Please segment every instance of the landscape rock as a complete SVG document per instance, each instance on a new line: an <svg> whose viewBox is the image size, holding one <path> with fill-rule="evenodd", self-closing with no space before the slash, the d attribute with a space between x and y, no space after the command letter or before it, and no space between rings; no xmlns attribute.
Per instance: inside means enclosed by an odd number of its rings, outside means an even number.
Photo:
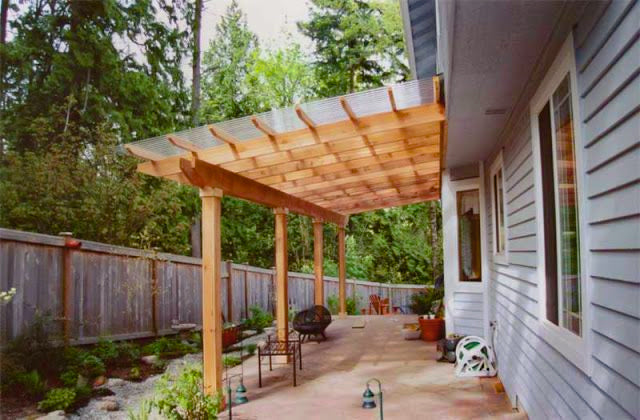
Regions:
<svg viewBox="0 0 640 420"><path fill-rule="evenodd" d="M43 416L37 417L36 420L49 420L62 419L66 419L65 411L61 410L57 410L55 411L49 412L49 413Z"/></svg>
<svg viewBox="0 0 640 420"><path fill-rule="evenodd" d="M157 355L149 355L147 356L143 356L141 359L143 362L149 365L153 365L157 363L159 359Z"/></svg>
<svg viewBox="0 0 640 420"><path fill-rule="evenodd" d="M107 411L118 411L119 409L119 404L115 398L106 397L99 401L98 403L98 407L100 410Z"/></svg>
<svg viewBox="0 0 640 420"><path fill-rule="evenodd" d="M105 387L109 388L113 388L120 387L124 385L125 385L125 380L120 378L109 378L106 383L105 386Z"/></svg>
<svg viewBox="0 0 640 420"><path fill-rule="evenodd" d="M246 330L242 331L242 337L248 337L253 336L257 334L257 331L253 330Z"/></svg>

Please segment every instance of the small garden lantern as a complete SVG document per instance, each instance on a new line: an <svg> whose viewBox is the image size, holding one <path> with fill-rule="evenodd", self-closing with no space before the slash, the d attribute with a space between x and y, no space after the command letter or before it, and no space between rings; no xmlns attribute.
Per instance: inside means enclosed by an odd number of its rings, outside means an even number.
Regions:
<svg viewBox="0 0 640 420"><path fill-rule="evenodd" d="M242 379L235 391L236 397L235 396L235 401L236 405L238 405L246 403L249 401L246 395L247 391L246 387L244 385Z"/></svg>
<svg viewBox="0 0 640 420"><path fill-rule="evenodd" d="M377 382L379 389L378 393L380 406L380 419L383 420L383 397L381 383L377 378L373 378L368 380L366 384L366 388L363 394L363 401L362 408L369 409L376 408L375 395L370 388L369 382L373 381Z"/></svg>

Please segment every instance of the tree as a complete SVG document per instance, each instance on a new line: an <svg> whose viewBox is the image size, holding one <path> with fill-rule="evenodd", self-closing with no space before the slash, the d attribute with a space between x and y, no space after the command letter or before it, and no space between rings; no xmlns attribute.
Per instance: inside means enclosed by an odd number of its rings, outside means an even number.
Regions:
<svg viewBox="0 0 640 420"><path fill-rule="evenodd" d="M300 30L313 41L315 48L317 79L322 82L318 88L319 96L334 96L383 85L387 83L405 79L409 73L405 62L402 29L397 2L385 1L337 0L311 0L312 8L309 21L298 24Z"/></svg>
<svg viewBox="0 0 640 420"><path fill-rule="evenodd" d="M197 126L199 124L200 102L201 67L201 54L200 47L202 13L203 5L203 0L195 0L194 6L193 31L193 38L192 42L193 46L192 51L192 87L191 110L191 122L193 126Z"/></svg>

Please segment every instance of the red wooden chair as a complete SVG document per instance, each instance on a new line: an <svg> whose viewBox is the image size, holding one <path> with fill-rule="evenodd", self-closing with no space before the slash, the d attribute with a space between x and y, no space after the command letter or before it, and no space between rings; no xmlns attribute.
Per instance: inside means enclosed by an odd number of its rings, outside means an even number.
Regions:
<svg viewBox="0 0 640 420"><path fill-rule="evenodd" d="M382 299L377 295L370 295L369 300L370 300L369 307L369 315L373 314L372 308L379 315L389 314L389 298Z"/></svg>

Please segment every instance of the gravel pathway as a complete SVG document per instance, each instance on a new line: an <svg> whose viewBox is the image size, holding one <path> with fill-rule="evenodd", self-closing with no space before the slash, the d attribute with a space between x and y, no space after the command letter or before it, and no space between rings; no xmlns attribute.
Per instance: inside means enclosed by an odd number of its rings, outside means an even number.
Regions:
<svg viewBox="0 0 640 420"><path fill-rule="evenodd" d="M132 382L117 378L109 378L104 387L112 391L114 395L106 397L92 399L88 405L69 415L68 418L88 420L99 419L111 419L116 420L127 419L129 411L137 413L142 401L154 399L156 383L161 375L154 375L141 382ZM202 353L184 355L170 361L165 371L173 377L188 365L195 364L202 365ZM262 333L245 339L239 345L257 344L266 339L266 334ZM115 401L120 408L116 411L106 411L102 405L111 404L105 401ZM163 419L158 413L152 413L149 419ZM239 357L241 352L224 353Z"/></svg>

